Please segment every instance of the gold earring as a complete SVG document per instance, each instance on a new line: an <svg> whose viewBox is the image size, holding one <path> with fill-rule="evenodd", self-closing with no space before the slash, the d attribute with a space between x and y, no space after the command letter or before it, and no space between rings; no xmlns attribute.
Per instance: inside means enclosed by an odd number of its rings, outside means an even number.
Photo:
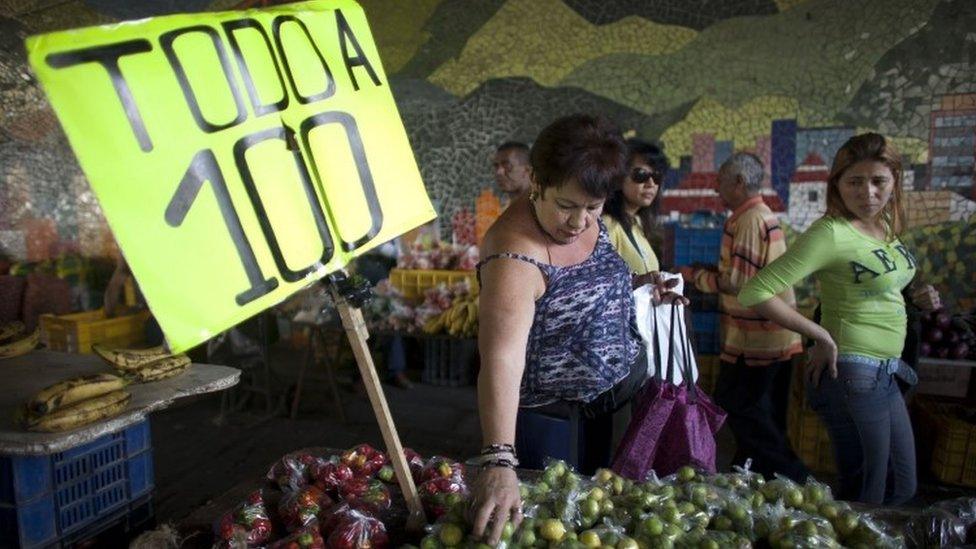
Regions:
<svg viewBox="0 0 976 549"><path fill-rule="evenodd" d="M539 195L539 194L537 190L532 190L529 196L529 201L534 202L538 199Z"/></svg>

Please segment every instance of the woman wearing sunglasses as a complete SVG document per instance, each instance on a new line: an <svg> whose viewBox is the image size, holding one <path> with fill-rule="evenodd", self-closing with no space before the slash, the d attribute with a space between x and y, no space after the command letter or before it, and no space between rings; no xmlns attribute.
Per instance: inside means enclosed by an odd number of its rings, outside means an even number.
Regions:
<svg viewBox="0 0 976 549"><path fill-rule="evenodd" d="M620 189L615 191L607 200L603 216L612 245L627 264L632 273L640 275L660 270L660 265L651 243L659 244L661 238L655 233L656 225L654 219L656 208L652 207L668 168L668 160L660 148L648 142L637 139L631 139L627 141L629 157L627 175Z"/></svg>

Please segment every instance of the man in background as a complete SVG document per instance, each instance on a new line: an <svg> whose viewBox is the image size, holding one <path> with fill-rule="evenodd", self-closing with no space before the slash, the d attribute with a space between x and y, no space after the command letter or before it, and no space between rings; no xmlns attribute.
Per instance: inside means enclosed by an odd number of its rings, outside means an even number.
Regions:
<svg viewBox="0 0 976 549"><path fill-rule="evenodd" d="M753 461L752 470L769 477L777 472L799 482L804 482L809 472L790 447L786 431L786 416L793 355L802 352L800 337L739 304L737 294L744 284L761 269L787 251L785 237L777 217L764 202L761 193L764 170L762 162L753 154L741 152L732 155L720 168L718 175L718 194L732 213L725 223L718 268L681 268L682 276L702 292L720 294L722 344L719 373L714 394L715 402L725 409L738 447L732 464L741 465L750 457ZM795 307L795 299L791 289L779 296Z"/></svg>
<svg viewBox="0 0 976 549"><path fill-rule="evenodd" d="M505 195L502 199L503 209L516 198L523 193L528 191L531 184L531 167L529 163L529 147L523 143L509 140L498 147L492 161L492 165L496 183L500 191Z"/></svg>

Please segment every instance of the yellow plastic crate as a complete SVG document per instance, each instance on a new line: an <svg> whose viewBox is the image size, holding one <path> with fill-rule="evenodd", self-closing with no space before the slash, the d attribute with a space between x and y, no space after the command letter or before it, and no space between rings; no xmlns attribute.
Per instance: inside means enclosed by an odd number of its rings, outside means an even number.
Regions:
<svg viewBox="0 0 976 549"><path fill-rule="evenodd" d="M48 348L52 350L88 354L92 352L91 348L94 343L101 343L114 347L128 347L143 344L145 324L150 315L149 311L142 311L134 314L110 318L105 318L104 309L95 310L58 316L47 314L40 317L43 338Z"/></svg>
<svg viewBox="0 0 976 549"><path fill-rule="evenodd" d="M477 292L478 285L475 271L437 270L421 270L391 269L390 274L390 283L401 292L407 300L422 300L424 291L442 283L449 285L467 280L470 281L472 292Z"/></svg>
<svg viewBox="0 0 976 549"><path fill-rule="evenodd" d="M934 433L931 466L932 471L941 482L973 487L976 486L976 425L957 417L956 412L960 405L936 402L926 399L917 399L917 406L921 428L928 428Z"/></svg>

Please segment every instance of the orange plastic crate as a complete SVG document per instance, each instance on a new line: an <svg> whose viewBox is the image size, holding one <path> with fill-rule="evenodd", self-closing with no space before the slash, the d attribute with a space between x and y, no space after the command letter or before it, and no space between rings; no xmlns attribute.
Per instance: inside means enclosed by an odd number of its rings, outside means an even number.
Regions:
<svg viewBox="0 0 976 549"><path fill-rule="evenodd" d="M438 270L423 270L391 269L390 274L390 283L401 292L407 300L423 300L424 291L443 283L449 285L467 280L471 283L472 292L476 292L478 288L476 271Z"/></svg>
<svg viewBox="0 0 976 549"><path fill-rule="evenodd" d="M86 354L92 353L91 346L97 342L114 347L130 347L144 343L145 324L150 315L149 311L142 311L134 314L110 318L105 318L104 309L95 310L58 316L48 314L40 317L43 338L48 348L53 350Z"/></svg>

